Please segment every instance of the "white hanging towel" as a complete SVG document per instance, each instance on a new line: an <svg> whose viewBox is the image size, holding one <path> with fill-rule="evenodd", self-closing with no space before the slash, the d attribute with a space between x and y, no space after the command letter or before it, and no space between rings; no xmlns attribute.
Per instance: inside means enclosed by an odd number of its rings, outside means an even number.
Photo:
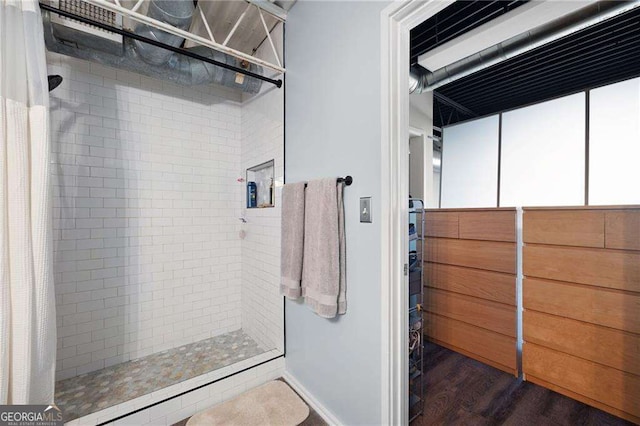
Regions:
<svg viewBox="0 0 640 426"><path fill-rule="evenodd" d="M335 177L308 182L305 200L304 252L302 278L302 293L305 298L305 303L312 308L315 313L322 317L332 318L339 314L346 314L346 271L344 221L344 208L342 196L344 183L338 183Z"/></svg>
<svg viewBox="0 0 640 426"><path fill-rule="evenodd" d="M298 299L301 295L301 288L303 253L304 229L305 201L305 182L284 185L282 191L281 228L281 276L280 293L291 299Z"/></svg>

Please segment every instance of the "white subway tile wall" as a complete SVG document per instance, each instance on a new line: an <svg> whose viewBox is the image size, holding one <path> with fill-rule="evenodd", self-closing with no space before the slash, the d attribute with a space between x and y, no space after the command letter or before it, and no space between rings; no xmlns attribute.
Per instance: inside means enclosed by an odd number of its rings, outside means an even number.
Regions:
<svg viewBox="0 0 640 426"><path fill-rule="evenodd" d="M254 246L238 237L246 187L236 179L243 175L243 152L252 153L253 149L242 149L242 143L253 144L255 150L264 153L260 142L275 150L277 132L282 151L282 122L278 131L269 128L260 136L261 115L252 111L251 102L245 109L239 92L208 86L188 88L48 52L49 74L61 74L65 81L51 95L51 122L53 161L55 279L58 323L57 379L67 378L244 327L254 337L252 330L268 330L260 343L282 346L282 311L275 308L283 300L265 301L266 294L277 294L277 271L279 267L279 215L274 208L269 217L250 225L259 243ZM269 245L268 255L246 268L242 253L256 253ZM245 295L254 310L265 304L262 314L246 315L240 299ZM256 269L270 273L268 283L273 289L265 290L266 281L257 282L251 274ZM282 177L282 153L276 160ZM247 324L242 321L260 321L268 325ZM252 136L243 136L245 125ZM265 111L274 106L260 104ZM250 278L242 281L246 270ZM260 296L249 297L255 290Z"/></svg>
<svg viewBox="0 0 640 426"><path fill-rule="evenodd" d="M282 90L270 88L259 96L243 104L242 123L242 164L245 169L274 159L275 207L271 208L244 209L247 223L242 226L247 235L242 243L242 318L243 330L263 347L285 349L282 337L284 333L284 299L279 294L280 272L281 189L284 178L284 99Z"/></svg>

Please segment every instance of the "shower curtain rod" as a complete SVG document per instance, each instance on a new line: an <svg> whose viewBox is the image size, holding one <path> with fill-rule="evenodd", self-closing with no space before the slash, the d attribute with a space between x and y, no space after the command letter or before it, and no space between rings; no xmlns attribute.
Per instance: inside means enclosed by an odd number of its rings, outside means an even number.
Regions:
<svg viewBox="0 0 640 426"><path fill-rule="evenodd" d="M343 178L341 177L337 178L337 182L344 182L346 186L350 186L353 182L353 180L352 176L349 175ZM306 182L305 184L305 188L307 186Z"/></svg>
<svg viewBox="0 0 640 426"><path fill-rule="evenodd" d="M137 34L133 32L110 26L97 21L59 9L40 2L39 4L41 9L100 28L107 31L111 32L143 42L180 54L217 66L231 70L275 85L276 87L281 88L283 83L281 79L275 80L247 70L196 54L185 49L168 45L146 37Z"/></svg>

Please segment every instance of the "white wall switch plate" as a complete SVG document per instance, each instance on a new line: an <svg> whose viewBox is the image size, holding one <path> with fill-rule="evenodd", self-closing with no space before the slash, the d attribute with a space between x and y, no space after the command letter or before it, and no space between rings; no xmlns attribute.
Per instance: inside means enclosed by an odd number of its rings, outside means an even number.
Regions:
<svg viewBox="0 0 640 426"><path fill-rule="evenodd" d="M360 200L360 223L372 223L371 206L371 197L361 197Z"/></svg>

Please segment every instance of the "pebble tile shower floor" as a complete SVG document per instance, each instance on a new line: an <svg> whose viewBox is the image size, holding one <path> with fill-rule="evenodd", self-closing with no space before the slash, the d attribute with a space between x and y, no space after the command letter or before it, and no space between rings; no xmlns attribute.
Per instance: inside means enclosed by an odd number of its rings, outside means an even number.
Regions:
<svg viewBox="0 0 640 426"><path fill-rule="evenodd" d="M64 414L66 422L130 400L163 388L255 356L265 352L256 342L240 330L232 332L147 356L100 370L56 382L55 402Z"/></svg>

